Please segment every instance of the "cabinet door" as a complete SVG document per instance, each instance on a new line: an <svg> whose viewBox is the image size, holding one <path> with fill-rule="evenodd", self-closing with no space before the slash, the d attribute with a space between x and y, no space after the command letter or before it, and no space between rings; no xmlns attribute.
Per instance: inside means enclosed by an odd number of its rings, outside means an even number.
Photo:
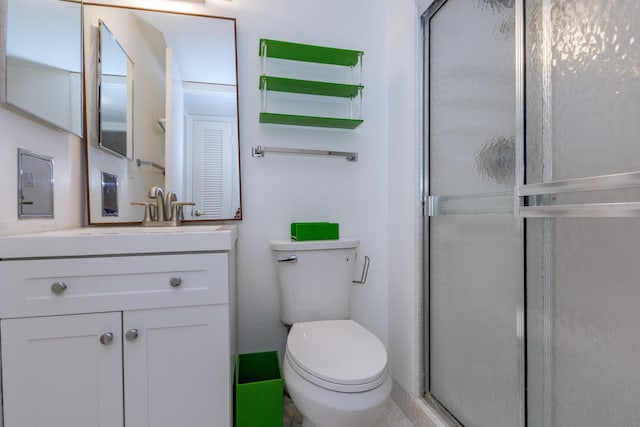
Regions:
<svg viewBox="0 0 640 427"><path fill-rule="evenodd" d="M1 320L1 333L3 390L5 427L123 427L121 313L102 313L97 314L45 317ZM112 333L112 340L101 338L106 333Z"/></svg>
<svg viewBox="0 0 640 427"><path fill-rule="evenodd" d="M123 328L126 338L124 342L125 414L127 426L170 427L182 426L197 427L230 426L230 403L229 386L231 379L229 363L228 310L226 305L192 307L131 311L123 313Z"/></svg>

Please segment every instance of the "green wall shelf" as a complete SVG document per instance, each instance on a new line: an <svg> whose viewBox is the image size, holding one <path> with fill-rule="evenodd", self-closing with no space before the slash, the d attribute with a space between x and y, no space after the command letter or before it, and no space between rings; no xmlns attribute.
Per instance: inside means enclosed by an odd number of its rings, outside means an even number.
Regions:
<svg viewBox="0 0 640 427"><path fill-rule="evenodd" d="M363 85L358 85L334 83L276 77L264 75L260 77L260 90L265 90L305 94L331 96L336 97L353 98L359 95L359 91L363 89Z"/></svg>
<svg viewBox="0 0 640 427"><path fill-rule="evenodd" d="M337 65L344 66L356 66L364 52L358 51L303 44L275 40L265 39L261 39L259 55L263 55L263 51L266 51L266 56L272 58Z"/></svg>
<svg viewBox="0 0 640 427"><path fill-rule="evenodd" d="M356 119L334 118L296 115L261 112L259 121L262 123L288 125L307 126L331 128L350 129L354 129L364 122L362 121L364 120Z"/></svg>
<svg viewBox="0 0 640 427"><path fill-rule="evenodd" d="M259 88L262 93L262 106L259 118L260 123L267 123L285 125L310 126L328 128L354 129L364 122L361 118L362 104L362 51L351 50L266 39L260 39L261 74L259 80ZM282 92L315 96L324 96L349 99L349 117L325 117L269 111L267 107L267 92ZM270 75L267 71L268 58L315 63L319 65L350 67L350 77L345 77L351 82L330 82L292 78L282 76ZM297 105L292 106L286 105L285 109L296 109ZM336 103L336 107L343 108L341 101Z"/></svg>

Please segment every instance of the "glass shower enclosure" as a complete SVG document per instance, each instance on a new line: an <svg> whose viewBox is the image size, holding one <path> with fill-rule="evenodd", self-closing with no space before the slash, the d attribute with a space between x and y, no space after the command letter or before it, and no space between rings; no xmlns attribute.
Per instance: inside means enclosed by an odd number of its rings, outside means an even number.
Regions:
<svg viewBox="0 0 640 427"><path fill-rule="evenodd" d="M640 98L640 3L629 0L435 0L424 16L425 46L425 186L430 215L425 222L425 348L426 396L456 424L484 427L547 426L640 426L640 273L640 120L636 119Z"/></svg>

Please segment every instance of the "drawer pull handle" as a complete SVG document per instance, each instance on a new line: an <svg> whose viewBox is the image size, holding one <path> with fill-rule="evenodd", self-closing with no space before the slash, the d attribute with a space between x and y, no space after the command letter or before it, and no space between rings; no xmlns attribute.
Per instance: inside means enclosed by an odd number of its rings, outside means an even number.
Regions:
<svg viewBox="0 0 640 427"><path fill-rule="evenodd" d="M138 329L134 329L131 329L126 332L125 335L126 340L131 341L133 341L137 339L139 332L138 334Z"/></svg>
<svg viewBox="0 0 640 427"><path fill-rule="evenodd" d="M108 345L112 343L113 339L113 333L109 332L101 335L99 341L100 339L100 343L104 345Z"/></svg>
<svg viewBox="0 0 640 427"><path fill-rule="evenodd" d="M183 280L179 277L172 277L170 280L170 285L173 287L178 287L181 285L182 281Z"/></svg>
<svg viewBox="0 0 640 427"><path fill-rule="evenodd" d="M61 282L56 282L51 285L50 289L52 293L57 295L61 294L67 289L67 285L65 283Z"/></svg>

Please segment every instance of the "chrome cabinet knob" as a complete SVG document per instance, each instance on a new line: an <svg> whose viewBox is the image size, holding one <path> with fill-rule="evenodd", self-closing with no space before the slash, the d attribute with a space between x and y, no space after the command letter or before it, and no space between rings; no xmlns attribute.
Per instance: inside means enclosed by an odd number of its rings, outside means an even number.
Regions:
<svg viewBox="0 0 640 427"><path fill-rule="evenodd" d="M100 339L100 343L104 345L108 345L112 343L114 335L110 332L109 332L101 335L99 341Z"/></svg>
<svg viewBox="0 0 640 427"><path fill-rule="evenodd" d="M131 341L132 341L136 340L139 334L137 329L133 328L135 329L131 329L126 332L125 335L126 340Z"/></svg>
<svg viewBox="0 0 640 427"><path fill-rule="evenodd" d="M204 211L197 209L199 210L195 210L194 215L197 216L202 216L204 215Z"/></svg>
<svg viewBox="0 0 640 427"><path fill-rule="evenodd" d="M170 285L173 287L178 287L181 285L182 281L180 277L172 277L170 280Z"/></svg>
<svg viewBox="0 0 640 427"><path fill-rule="evenodd" d="M57 295L61 294L67 289L67 285L65 283L61 282L56 282L51 285L50 289L52 293Z"/></svg>

